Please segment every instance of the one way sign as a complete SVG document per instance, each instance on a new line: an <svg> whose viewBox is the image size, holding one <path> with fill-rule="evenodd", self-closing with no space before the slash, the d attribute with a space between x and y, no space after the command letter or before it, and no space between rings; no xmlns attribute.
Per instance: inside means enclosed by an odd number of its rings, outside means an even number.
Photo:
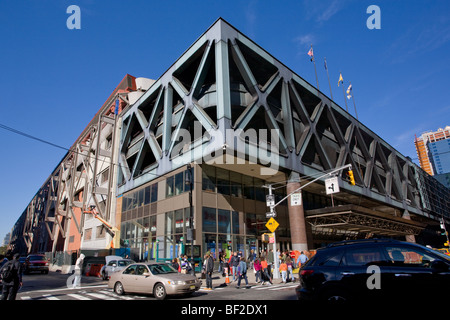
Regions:
<svg viewBox="0 0 450 320"><path fill-rule="evenodd" d="M337 193L340 191L339 188L338 177L331 177L333 178L326 179L325 182L326 193L327 195L330 194Z"/></svg>

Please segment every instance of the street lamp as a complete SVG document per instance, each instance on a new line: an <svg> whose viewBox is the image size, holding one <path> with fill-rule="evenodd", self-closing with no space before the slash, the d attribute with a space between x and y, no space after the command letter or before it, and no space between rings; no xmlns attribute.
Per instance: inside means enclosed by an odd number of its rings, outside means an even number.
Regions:
<svg viewBox="0 0 450 320"><path fill-rule="evenodd" d="M191 164L187 164L187 173L185 177L185 184L190 186L189 187L189 199L190 211L189 224L189 228L187 231L187 240L191 242L191 257L192 269L192 273L195 277L195 271L194 250L194 238L193 217L193 204L192 200L193 186L193 178L191 168Z"/></svg>

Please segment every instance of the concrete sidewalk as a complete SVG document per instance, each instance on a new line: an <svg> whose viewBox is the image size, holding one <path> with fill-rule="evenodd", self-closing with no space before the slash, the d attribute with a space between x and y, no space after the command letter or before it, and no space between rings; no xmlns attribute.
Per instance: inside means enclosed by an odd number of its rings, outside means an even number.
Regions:
<svg viewBox="0 0 450 320"><path fill-rule="evenodd" d="M222 277L222 274L217 271L214 271L212 277L212 284L213 288L226 286L226 277ZM256 283L256 275L253 269L247 269L247 277L249 285L253 286L255 285L259 285L259 283ZM233 281L233 277L231 273L228 275L230 283L229 282L228 286L237 286L237 275L235 281ZM279 279L272 279L272 284L281 284L282 280L281 273ZM294 272L294 278L296 283L299 283L298 274ZM202 279L202 288L206 288L206 279ZM245 279L241 279L241 287L245 287ZM196 276L200 278L202 275L197 273ZM266 285L270 284L266 280Z"/></svg>

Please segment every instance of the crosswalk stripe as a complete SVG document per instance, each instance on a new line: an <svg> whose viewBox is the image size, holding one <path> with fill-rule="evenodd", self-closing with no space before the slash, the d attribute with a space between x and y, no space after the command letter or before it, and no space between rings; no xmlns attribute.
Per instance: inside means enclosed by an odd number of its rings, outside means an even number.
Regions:
<svg viewBox="0 0 450 320"><path fill-rule="evenodd" d="M94 297L98 299L105 300L118 300L114 298L103 294L93 293L87 293L87 295Z"/></svg>
<svg viewBox="0 0 450 320"><path fill-rule="evenodd" d="M43 297L44 297L48 300L60 300L60 299L54 296L47 294L48 295L43 295Z"/></svg>
<svg viewBox="0 0 450 320"><path fill-rule="evenodd" d="M30 300L33 299L29 296L23 296L22 295L21 300Z"/></svg>
<svg viewBox="0 0 450 320"><path fill-rule="evenodd" d="M288 284L290 285L284 284L280 284L278 285L264 286L256 288L254 289L257 290L279 290L287 288L295 287L297 285L295 284Z"/></svg>
<svg viewBox="0 0 450 320"><path fill-rule="evenodd" d="M67 296L69 296L78 300L93 300L89 298L82 295L76 294L67 294Z"/></svg>
<svg viewBox="0 0 450 320"><path fill-rule="evenodd" d="M116 294L112 292L104 290L100 290L102 291L98 291L102 294L104 294L112 297L113 298L127 300L132 300L135 298L128 296L119 296Z"/></svg>

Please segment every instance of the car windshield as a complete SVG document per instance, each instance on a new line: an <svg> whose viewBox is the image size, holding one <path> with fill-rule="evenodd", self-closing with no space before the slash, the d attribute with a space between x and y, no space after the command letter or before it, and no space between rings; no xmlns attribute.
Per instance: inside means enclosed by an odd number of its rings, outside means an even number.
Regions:
<svg viewBox="0 0 450 320"><path fill-rule="evenodd" d="M46 260L45 256L30 256L29 259L31 261L44 261Z"/></svg>
<svg viewBox="0 0 450 320"><path fill-rule="evenodd" d="M120 267L124 267L130 265L132 263L134 263L134 261L130 260L119 260L118 262L118 266Z"/></svg>
<svg viewBox="0 0 450 320"><path fill-rule="evenodd" d="M156 275L161 274L178 273L174 268L169 265L165 264L158 264L154 265L149 265L150 270L152 274Z"/></svg>

